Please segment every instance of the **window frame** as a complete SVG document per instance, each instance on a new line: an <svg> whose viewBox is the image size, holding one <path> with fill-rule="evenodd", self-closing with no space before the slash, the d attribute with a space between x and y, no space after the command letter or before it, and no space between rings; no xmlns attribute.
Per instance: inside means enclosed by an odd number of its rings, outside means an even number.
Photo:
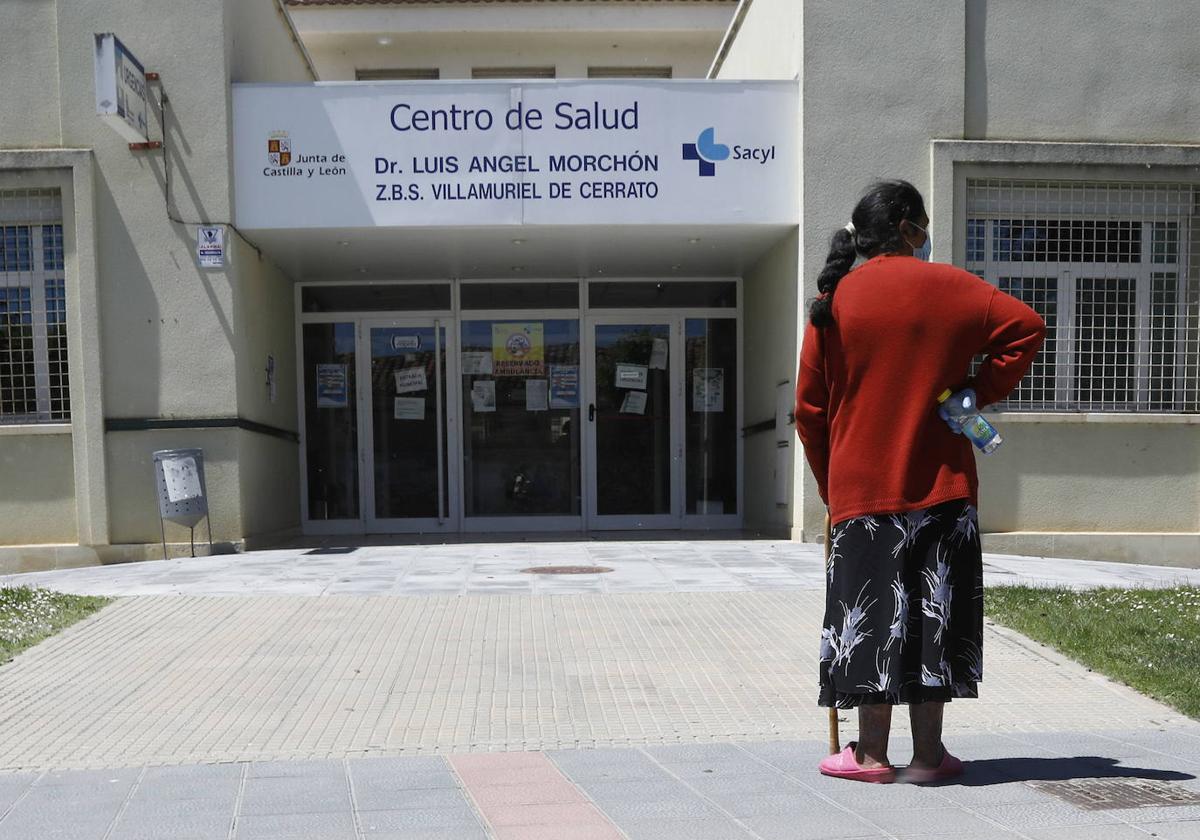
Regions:
<svg viewBox="0 0 1200 840"><path fill-rule="evenodd" d="M964 260L965 268L998 288L1005 279L1056 279L1055 383L1053 404L1016 409L1001 402L1002 411L1113 411L1144 414L1151 402L1151 321L1155 274L1174 274L1176 301L1186 301L1188 254L1190 226L1194 217L1185 214L1149 219L1135 213L1101 214L1097 213L1055 212L1054 218L1093 221L1127 221L1141 224L1140 260L1127 262L1080 262L994 259L997 222L1018 218L1035 219L1038 212L1014 206L1008 209L967 214L960 232L966 237L973 222L983 221L983 259ZM1098 407L1077 398L1076 389L1080 349L1078 345L1078 284L1079 280L1133 279L1134 283L1134 342L1136 346L1132 392L1133 400L1117 401ZM1165 222L1177 223L1175 261L1154 262L1154 225ZM1186 404L1186 381L1182 372L1176 371L1171 404L1177 407ZM1186 349L1186 331L1177 329L1175 340L1175 360L1182 359ZM966 242L963 253L978 254ZM1194 207L1194 196L1187 204Z"/></svg>
<svg viewBox="0 0 1200 840"><path fill-rule="evenodd" d="M66 317L65 276L65 258L63 264L46 268L44 232L46 228L63 227L61 221L21 222L16 221L0 223L0 235L9 227L30 228L31 271L0 271L0 289L28 289L30 293L34 359L34 382L36 411L32 413L4 413L0 402L0 426L51 423L58 424L71 422L69 366L63 376L65 380L60 386L65 389L66 410L55 416L51 388L49 340L49 310L47 306L47 283L54 280L63 284L64 326Z"/></svg>

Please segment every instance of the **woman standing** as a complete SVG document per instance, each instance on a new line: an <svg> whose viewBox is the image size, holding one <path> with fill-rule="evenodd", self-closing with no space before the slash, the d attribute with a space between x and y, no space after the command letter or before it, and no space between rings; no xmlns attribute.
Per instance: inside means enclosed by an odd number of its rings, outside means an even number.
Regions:
<svg viewBox="0 0 1200 840"><path fill-rule="evenodd" d="M963 764L947 752L941 740L943 706L953 698L974 698L982 675L983 583L976 508L978 483L972 446L951 421L939 419L938 397L944 390L971 391L981 407L1005 398L1029 368L1044 338L1045 324L1032 309L965 270L929 262L929 222L920 193L904 180L876 183L856 205L848 226L834 234L804 338L797 381L796 426L833 524L825 611L821 635L819 705L859 709L860 740L820 763L822 774L865 781L890 782L897 777L887 755L892 705L910 706L914 753L904 780L925 781L958 775ZM975 377L968 379L971 359L979 353L987 357Z"/></svg>

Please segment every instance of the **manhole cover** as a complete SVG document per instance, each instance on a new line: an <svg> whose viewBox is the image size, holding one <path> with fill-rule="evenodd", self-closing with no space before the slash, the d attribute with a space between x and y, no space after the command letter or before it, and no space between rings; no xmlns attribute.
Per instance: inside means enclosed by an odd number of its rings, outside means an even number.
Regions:
<svg viewBox="0 0 1200 840"><path fill-rule="evenodd" d="M542 566L523 569L521 573L537 574L564 575L595 574L612 572L613 568L598 566Z"/></svg>
<svg viewBox="0 0 1200 840"><path fill-rule="evenodd" d="M1029 782L1030 786L1053 795L1084 810L1102 810L1200 804L1200 793L1172 783L1142 779L1124 778L1120 779L1094 779Z"/></svg>

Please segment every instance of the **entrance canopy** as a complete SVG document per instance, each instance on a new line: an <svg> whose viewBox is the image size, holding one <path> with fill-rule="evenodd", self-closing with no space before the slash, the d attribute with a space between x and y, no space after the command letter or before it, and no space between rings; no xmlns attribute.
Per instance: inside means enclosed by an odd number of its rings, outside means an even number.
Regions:
<svg viewBox="0 0 1200 840"><path fill-rule="evenodd" d="M561 275L738 275L798 220L798 87L792 82L654 81L363 83L234 86L236 221L298 279L332 275L502 277Z"/></svg>
<svg viewBox="0 0 1200 840"><path fill-rule="evenodd" d="M242 229L640 225L795 225L798 220L798 88L794 82L644 81L579 82L357 83L234 86L234 126L236 219Z"/></svg>

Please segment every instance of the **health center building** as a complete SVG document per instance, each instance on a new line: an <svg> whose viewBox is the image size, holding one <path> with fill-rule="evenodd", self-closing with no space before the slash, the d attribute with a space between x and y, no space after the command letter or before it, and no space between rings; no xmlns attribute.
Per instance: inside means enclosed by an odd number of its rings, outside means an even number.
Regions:
<svg viewBox="0 0 1200 840"><path fill-rule="evenodd" d="M805 311L830 238L872 179L904 176L927 196L935 260L955 263L1032 305L1048 323L1046 347L1023 384L992 416L1006 444L979 464L986 550L1200 566L1200 154L1189 2L1100 3L1087 18L1035 0L845 3L832 0L412 0L384 3L307 0L162 0L153 14L117 0L31 0L1 6L0 171L0 572L121 561L188 551L188 529L160 523L153 452L201 448L214 541L226 549L380 535L480 535L738 532L813 541L825 514L789 417Z"/></svg>

